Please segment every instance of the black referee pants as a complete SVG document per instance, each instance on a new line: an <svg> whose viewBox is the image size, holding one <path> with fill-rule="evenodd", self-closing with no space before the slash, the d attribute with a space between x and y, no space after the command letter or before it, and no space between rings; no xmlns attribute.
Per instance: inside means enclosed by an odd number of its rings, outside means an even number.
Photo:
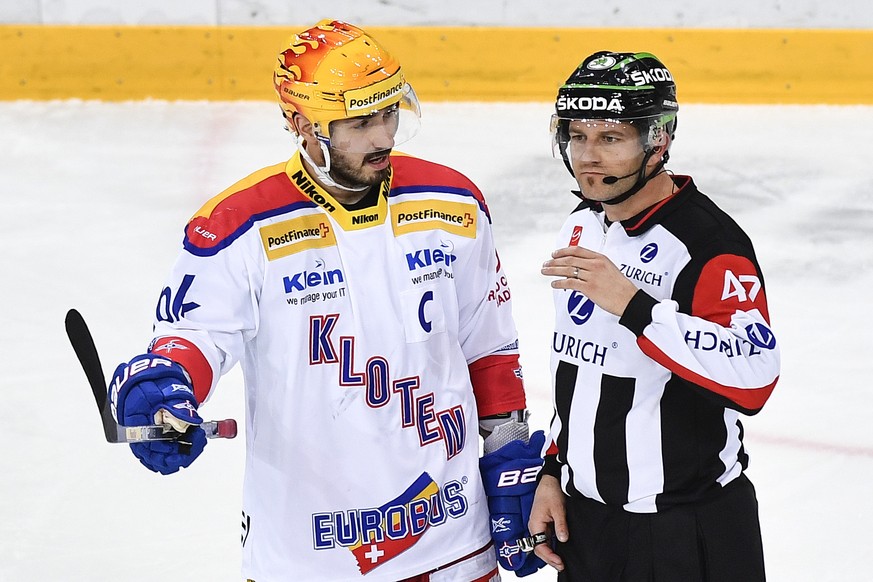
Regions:
<svg viewBox="0 0 873 582"><path fill-rule="evenodd" d="M761 582L765 580L763 553L756 495L752 483L743 475L730 483L717 495L704 501L650 514L635 514L588 499L567 499L566 508L570 537L567 543L557 543L555 550L564 561L565 570L558 575L558 582Z"/></svg>

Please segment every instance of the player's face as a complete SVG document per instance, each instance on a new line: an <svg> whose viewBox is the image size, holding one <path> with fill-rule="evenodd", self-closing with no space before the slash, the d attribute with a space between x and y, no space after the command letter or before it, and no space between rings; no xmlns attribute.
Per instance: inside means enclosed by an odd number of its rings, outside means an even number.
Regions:
<svg viewBox="0 0 873 582"><path fill-rule="evenodd" d="M386 178L389 171L389 155L394 145L394 140L398 125L398 107L392 106L367 116L333 121L330 126L330 135L331 177L340 184L349 187L359 187L372 185L380 182Z"/></svg>
<svg viewBox="0 0 873 582"><path fill-rule="evenodd" d="M639 133L633 125L606 120L575 120L569 123L569 138L567 150L573 171L582 192L586 198L597 201L608 200L626 191L634 183L644 155ZM609 175L621 179L611 184L606 184L603 180Z"/></svg>
<svg viewBox="0 0 873 582"><path fill-rule="evenodd" d="M389 165L389 159L390 149L382 150L366 154L350 153L331 149L330 156L331 160L330 175L338 184L351 188L359 188L376 184L386 179L390 170Z"/></svg>

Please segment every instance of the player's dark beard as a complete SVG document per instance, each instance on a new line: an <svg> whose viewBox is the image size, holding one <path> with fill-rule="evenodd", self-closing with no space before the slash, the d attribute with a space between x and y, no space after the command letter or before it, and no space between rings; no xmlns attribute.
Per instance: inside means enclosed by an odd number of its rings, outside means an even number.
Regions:
<svg viewBox="0 0 873 582"><path fill-rule="evenodd" d="M363 158L358 158L358 154L353 154L354 160L350 159L349 155L343 152L331 149L330 153L331 159L330 177L342 186L350 188L364 188L380 183L387 178L390 172L390 167L377 171L365 169L364 163L368 160L389 155L391 150L382 150L364 155Z"/></svg>

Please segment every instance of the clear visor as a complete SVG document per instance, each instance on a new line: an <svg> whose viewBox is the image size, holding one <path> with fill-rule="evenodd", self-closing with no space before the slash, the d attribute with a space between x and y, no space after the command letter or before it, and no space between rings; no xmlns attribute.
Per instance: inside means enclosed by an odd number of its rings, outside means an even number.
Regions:
<svg viewBox="0 0 873 582"><path fill-rule="evenodd" d="M550 125L552 153L555 158L571 157L573 152L583 147L597 146L607 152L611 151L617 153L631 149L645 149L666 143L665 123L669 120L668 116L651 116L622 119L573 119L552 115Z"/></svg>
<svg viewBox="0 0 873 582"><path fill-rule="evenodd" d="M332 149L344 152L366 154L391 149L410 140L420 129L420 105L415 93L410 85L406 84L403 88L398 101L388 106L371 111L364 115L329 122L328 131L320 134L319 139Z"/></svg>

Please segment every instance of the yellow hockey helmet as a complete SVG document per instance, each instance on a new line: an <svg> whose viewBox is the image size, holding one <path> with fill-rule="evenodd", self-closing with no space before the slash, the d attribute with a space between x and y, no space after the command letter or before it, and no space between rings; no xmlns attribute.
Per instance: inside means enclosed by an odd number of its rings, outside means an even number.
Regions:
<svg viewBox="0 0 873 582"><path fill-rule="evenodd" d="M330 133L329 126L332 121L354 117L366 116L396 104L401 111L414 114L416 121L420 114L419 104L414 92L405 79L398 60L374 39L359 28L341 21L326 19L312 27L293 36L287 47L279 54L273 77L275 88L285 117L290 120L294 112L302 114L314 125L320 137L329 139Z"/></svg>

